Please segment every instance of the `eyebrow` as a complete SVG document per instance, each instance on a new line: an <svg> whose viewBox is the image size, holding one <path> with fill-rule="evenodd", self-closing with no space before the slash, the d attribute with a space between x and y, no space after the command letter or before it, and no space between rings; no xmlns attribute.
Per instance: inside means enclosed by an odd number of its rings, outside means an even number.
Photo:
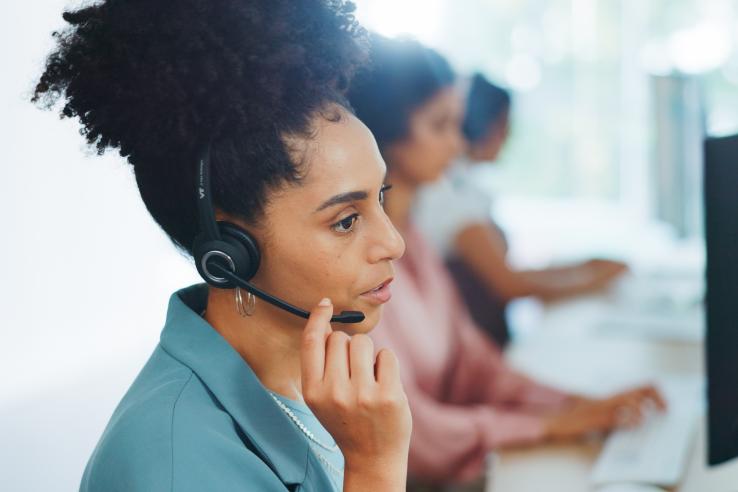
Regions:
<svg viewBox="0 0 738 492"><path fill-rule="evenodd" d="M329 199L319 206L315 211L316 213L325 209L339 204L348 203L361 200L364 200L368 198L368 193L364 191L352 191L350 192L342 193L334 196Z"/></svg>
<svg viewBox="0 0 738 492"><path fill-rule="evenodd" d="M368 199L368 193L365 191L352 191L339 194L332 197L319 206L314 213L319 212L327 208L337 205L357 201ZM382 180L383 185L386 182L387 174L386 168Z"/></svg>

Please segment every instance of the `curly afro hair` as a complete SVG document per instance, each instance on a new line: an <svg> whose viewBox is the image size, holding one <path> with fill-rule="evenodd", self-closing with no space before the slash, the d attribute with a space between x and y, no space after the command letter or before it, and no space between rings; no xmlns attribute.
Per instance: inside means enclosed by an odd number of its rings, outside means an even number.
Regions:
<svg viewBox="0 0 738 492"><path fill-rule="evenodd" d="M353 18L354 4L341 0L107 0L62 14L68 25L63 31L52 33L57 43L35 88L32 101L45 108L61 106L60 117L78 117L86 141L100 153L114 148L132 164L141 195L149 212L177 246L189 254L197 231L196 190L196 159L205 144L211 146L213 204L218 208L249 223L257 223L263 213L268 191L286 183L300 181L300 160L288 146L288 137L310 137L313 118L317 115L335 119L325 111L333 102L348 107L343 95L355 70L366 58L366 33Z"/></svg>

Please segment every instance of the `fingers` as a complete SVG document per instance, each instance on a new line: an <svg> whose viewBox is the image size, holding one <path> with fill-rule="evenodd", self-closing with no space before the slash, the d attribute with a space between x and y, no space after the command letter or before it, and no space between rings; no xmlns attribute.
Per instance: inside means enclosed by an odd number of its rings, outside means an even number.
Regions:
<svg viewBox="0 0 738 492"><path fill-rule="evenodd" d="M633 400L641 405L652 405L661 410L666 409L667 404L660 392L654 385L647 385L616 395L616 398L622 399Z"/></svg>
<svg viewBox="0 0 738 492"><path fill-rule="evenodd" d="M653 409L656 408L662 411L666 409L666 403L658 390L653 386L649 385L616 395L611 401L615 406L615 419L616 425L630 427L640 425Z"/></svg>
<svg viewBox="0 0 738 492"><path fill-rule="evenodd" d="M628 271L628 267L625 263L608 260L592 260L586 263L591 268L594 273L598 283L603 285L612 281Z"/></svg>
<svg viewBox="0 0 738 492"><path fill-rule="evenodd" d="M341 384L349 381L349 350L350 338L346 333L339 331L335 331L328 336L326 347L324 380L333 383Z"/></svg>
<svg viewBox="0 0 738 492"><path fill-rule="evenodd" d="M376 382L374 372L374 346L372 340L367 335L361 334L357 334L352 337L349 343L349 362L350 376L351 380L361 385L374 385Z"/></svg>
<svg viewBox="0 0 738 492"><path fill-rule="evenodd" d="M667 403L663 396L657 388L652 385L645 387L641 390L643 397L654 404L660 410L666 410L667 406Z"/></svg>
<svg viewBox="0 0 738 492"><path fill-rule="evenodd" d="M620 399L617 403L612 400L607 400L599 402L591 406L589 416L582 415L583 422L590 422L592 427L590 430L603 431L607 432L619 427L632 427L636 426L641 422L643 415L640 406L635 404L631 401Z"/></svg>
<svg viewBox="0 0 738 492"><path fill-rule="evenodd" d="M648 416L653 407L664 408L665 403L661 395L654 386L644 386L632 390L623 392L602 400L596 400L579 397L573 399L571 406L551 418L547 423L547 431L551 437L580 437L594 431L607 432L619 427L634 427L640 425Z"/></svg>
<svg viewBox="0 0 738 492"><path fill-rule="evenodd" d="M597 421L600 426L598 430L603 431L609 431L615 428L624 426L633 425L638 417L637 409L621 398L617 401L611 399L595 404L596 411L599 415Z"/></svg>
<svg viewBox="0 0 738 492"><path fill-rule="evenodd" d="M303 392L308 388L322 381L325 370L326 346L326 340L332 331L329 321L333 313L332 305L330 299L323 299L312 311L306 324L302 335L301 356L301 361Z"/></svg>
<svg viewBox="0 0 738 492"><path fill-rule="evenodd" d="M613 426L620 427L636 427L644 420L644 407L637 401L632 400L615 408Z"/></svg>
<svg viewBox="0 0 738 492"><path fill-rule="evenodd" d="M375 369L377 382L382 386L397 388L400 384L400 378L399 363L394 353L387 349L383 349L378 352L376 359L376 365Z"/></svg>

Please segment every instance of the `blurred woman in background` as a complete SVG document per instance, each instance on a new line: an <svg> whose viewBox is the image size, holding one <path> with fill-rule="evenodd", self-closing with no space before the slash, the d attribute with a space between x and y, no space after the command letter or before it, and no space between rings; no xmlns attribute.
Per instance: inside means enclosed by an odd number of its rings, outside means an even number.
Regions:
<svg viewBox="0 0 738 492"><path fill-rule="evenodd" d="M640 421L642 405L649 399L663 404L657 392L649 385L603 399L591 399L558 390L532 380L507 366L498 347L475 325L440 257L415 227L411 212L420 186L437 180L464 147L460 127L464 111L451 66L438 53L411 40L395 40L373 35L370 67L358 73L349 91L349 100L359 116L374 134L388 168L388 182L394 189L385 202L385 210L406 241L406 254L398 261L393 297L372 336L376 343L393 348L401 363L401 375L414 417L409 459L410 488L419 487L418 483L437 485L478 480L488 451L499 447L534 443L551 439L577 438L590 433ZM450 208L457 204L450 202L445 205Z"/></svg>
<svg viewBox="0 0 738 492"><path fill-rule="evenodd" d="M510 337L505 314L506 303L515 298L533 296L546 300L554 300L592 292L606 286L627 269L621 262L594 259L573 265L537 270L517 270L507 262L508 247L503 232L491 219L492 200L489 193L478 187L471 172L474 165L494 162L498 157L509 135L511 98L508 91L490 82L480 74L475 74L469 81L462 127L465 144L464 155L455 161L443 178L422 188L414 212L414 218L418 227L428 240L444 258L475 321L501 346L506 346Z"/></svg>

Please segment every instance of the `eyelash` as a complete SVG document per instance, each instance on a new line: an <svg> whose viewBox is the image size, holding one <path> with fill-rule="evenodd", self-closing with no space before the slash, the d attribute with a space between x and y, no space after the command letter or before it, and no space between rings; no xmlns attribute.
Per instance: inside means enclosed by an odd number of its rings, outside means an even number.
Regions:
<svg viewBox="0 0 738 492"><path fill-rule="evenodd" d="M388 191L392 189L392 185L390 184L386 184L381 187L379 195L379 201L381 205L384 205L384 194Z"/></svg>
<svg viewBox="0 0 738 492"><path fill-rule="evenodd" d="M331 228L336 232L340 234L348 234L354 231L353 227L359 217L359 213L355 213L346 217L331 225ZM380 205L384 205L384 194L393 187L391 185L385 183L380 190L379 197L379 201ZM339 228L343 228L345 230L339 230ZM344 224L348 221L348 225Z"/></svg>

